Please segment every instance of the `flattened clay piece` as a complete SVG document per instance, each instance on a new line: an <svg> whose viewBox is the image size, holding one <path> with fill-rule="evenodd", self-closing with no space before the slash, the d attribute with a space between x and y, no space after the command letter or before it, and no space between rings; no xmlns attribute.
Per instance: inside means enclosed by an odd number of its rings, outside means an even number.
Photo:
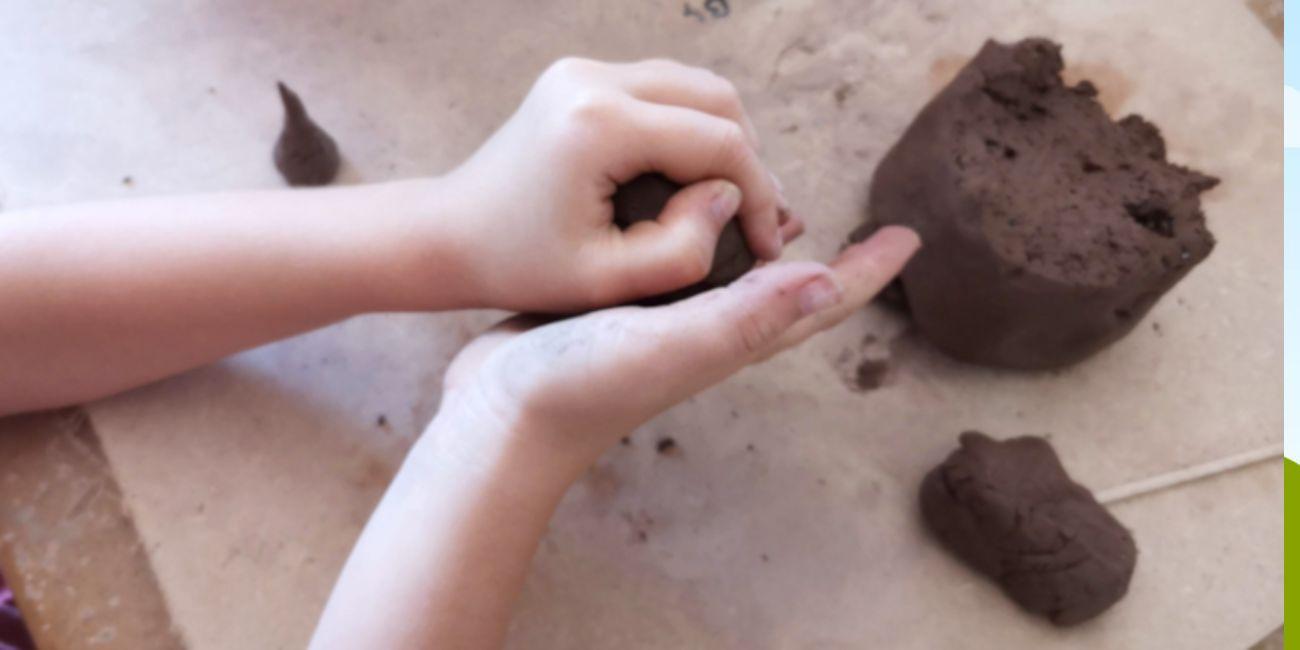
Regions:
<svg viewBox="0 0 1300 650"><path fill-rule="evenodd" d="M1138 552L1131 534L1087 490L1070 479L1049 443L1038 437L1019 437L998 442L979 432L965 432L959 438L961 446L925 477L920 490L921 511L926 524L943 545L968 565L994 579L1019 606L1065 627L1096 617L1126 594Z"/></svg>
<svg viewBox="0 0 1300 650"><path fill-rule="evenodd" d="M275 165L290 186L315 186L328 184L334 179L340 166L340 158L337 146L333 139L310 118L297 94L280 81L278 88L285 112L284 125L275 145L273 155Z"/></svg>
<svg viewBox="0 0 1300 650"><path fill-rule="evenodd" d="M1127 334L1159 298L1208 255L1215 244L1200 207L1199 195L1218 183L1217 179L1166 162L1164 143L1156 127L1135 114L1114 123L1095 99L1096 88L1086 81L1070 88L1062 82L1060 46L1044 39L1029 39L1010 46L990 41L922 111L879 165L871 187L870 216L873 226L900 224L916 229L925 244L901 275L909 309L920 331L943 351L960 360L1002 367L1046 370L1080 361Z"/></svg>
<svg viewBox="0 0 1300 650"><path fill-rule="evenodd" d="M709 274L698 283L669 293L641 300L641 304L664 304L677 301L720 286L725 286L753 268L756 259L746 242L737 220L731 219L723 229L718 240ZM618 187L612 198L615 224L624 229L639 221L657 219L671 197L682 187L659 173L641 175Z"/></svg>

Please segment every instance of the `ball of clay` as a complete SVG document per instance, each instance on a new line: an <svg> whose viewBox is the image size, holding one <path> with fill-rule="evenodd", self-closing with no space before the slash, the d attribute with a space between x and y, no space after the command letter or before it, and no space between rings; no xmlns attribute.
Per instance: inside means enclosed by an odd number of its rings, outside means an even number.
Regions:
<svg viewBox="0 0 1300 650"><path fill-rule="evenodd" d="M1055 368L1080 361L1127 334L1160 297L1208 255L1214 246L1198 198L1218 180L1165 161L1165 145L1156 127L1135 115L1113 122L1095 98L1096 88L1086 80L1071 88L1062 82L1059 46L1043 39L1029 39L1010 46L990 41L922 111L879 165L871 187L870 212L872 225L902 224L918 231L925 245L901 275L908 305L919 330L938 347L958 359L988 365L1027 369Z"/></svg>
<svg viewBox="0 0 1300 650"><path fill-rule="evenodd" d="M700 282L672 292L642 300L641 304L664 304L690 297L704 291L729 284L754 267L756 259L746 242L737 220L731 219L722 230L715 249L711 268L707 276ZM641 175L618 187L612 198L615 225L625 229L640 221L657 219L670 199L682 186L658 173Z"/></svg>
<svg viewBox="0 0 1300 650"><path fill-rule="evenodd" d="M1073 625L1097 616L1125 595L1136 562L1137 550L1132 536L1087 490L1070 479L1049 443L1038 437L1024 437L998 441L975 431L961 434L960 447L925 477L920 490L921 513L928 527L947 548L967 564L996 581L1013 600L1028 611L1045 616L1057 625Z"/></svg>
<svg viewBox="0 0 1300 650"><path fill-rule="evenodd" d="M276 167L290 186L315 186L328 184L335 178L340 166L340 156L335 141L309 117L300 98L283 83L277 83L285 114L283 128L274 147L273 156Z"/></svg>

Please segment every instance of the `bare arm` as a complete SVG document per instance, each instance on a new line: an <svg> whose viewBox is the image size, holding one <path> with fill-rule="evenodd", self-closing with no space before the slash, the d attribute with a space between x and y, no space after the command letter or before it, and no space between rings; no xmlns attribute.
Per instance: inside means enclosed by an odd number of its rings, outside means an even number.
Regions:
<svg viewBox="0 0 1300 650"><path fill-rule="evenodd" d="M547 523L564 491L610 445L658 413L750 364L764 359L842 321L869 301L899 270L920 244L914 232L888 227L864 243L846 249L832 267L810 263L778 263L758 269L729 286L663 307L612 309L531 329L513 320L471 343L451 364L441 411L414 447L360 537L328 603L310 647L318 650L355 647L477 649L500 647L505 637L511 611Z"/></svg>
<svg viewBox="0 0 1300 650"><path fill-rule="evenodd" d="M553 66L539 80L515 115L467 161L445 177L356 187L148 199L31 210L0 215L0 414L50 407L109 395L257 345L367 311L432 310L473 306L570 313L680 288L705 277L719 231L732 216L739 218L751 247L767 260L778 256L782 243L779 190L753 150L755 143L733 87L712 73L664 61L617 65L567 59ZM648 171L663 172L684 185L658 221L643 222L624 232L613 225L609 199L617 185ZM795 217L784 228L798 231Z"/></svg>
<svg viewBox="0 0 1300 650"><path fill-rule="evenodd" d="M440 183L426 180L319 190L258 192L124 201L29 210L0 216L0 413L47 407L95 397L142 384L252 346L368 311L448 308L467 304L456 283L444 281L461 273L451 229L422 227L422 257L409 236L415 225L449 218L424 206L436 203Z"/></svg>
<svg viewBox="0 0 1300 650"><path fill-rule="evenodd" d="M372 647L398 650L424 648L467 649L491 648L501 646L513 605L527 575L538 542L571 479L566 468L548 463L548 454L525 444L486 444L486 438L464 446L475 434L466 427L481 424L446 417L436 420L415 445L389 487L356 546L310 647L317 649Z"/></svg>

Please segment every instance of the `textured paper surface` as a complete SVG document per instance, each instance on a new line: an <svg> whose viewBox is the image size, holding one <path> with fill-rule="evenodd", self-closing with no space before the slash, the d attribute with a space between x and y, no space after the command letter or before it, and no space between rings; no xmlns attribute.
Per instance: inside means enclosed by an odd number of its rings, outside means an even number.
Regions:
<svg viewBox="0 0 1300 650"><path fill-rule="evenodd" d="M915 486L967 427L1001 435L1048 432L1071 473L1088 486L1104 488L1274 443L1281 438L1281 49L1243 4L1231 2L861 2L731 2L729 16L714 19L701 2L651 2L241 2L140 2L69 9L35 2L0 23L7 97L0 110L0 179L10 207L99 197L279 186L269 155L279 120L274 80L290 82L345 151L347 183L438 173L464 157L506 117L547 62L568 53L618 60L664 55L714 68L738 84L764 140L764 153L810 226L790 257L829 260L861 217L873 167L924 101L989 37L1044 35L1061 41L1073 70L1096 81L1112 112L1141 112L1164 129L1172 159L1224 178L1205 203L1219 246L1124 342L1068 372L1027 375L965 367L942 359L887 312L871 309L798 350L743 373L659 418L612 451L570 492L544 541L512 627L511 647L764 648L957 647L1244 648L1281 622L1281 470L1270 464L1119 505L1115 513L1134 530L1141 552L1130 596L1104 618L1064 633L1019 613L990 585L951 560L922 534L916 517ZM346 552L407 446L437 407L440 373L455 350L496 314L364 316L93 406L92 413L177 622L195 649L302 647ZM845 376L865 356L889 358L886 386L866 393L851 390ZM664 434L679 441L681 457L659 457L652 446Z"/></svg>

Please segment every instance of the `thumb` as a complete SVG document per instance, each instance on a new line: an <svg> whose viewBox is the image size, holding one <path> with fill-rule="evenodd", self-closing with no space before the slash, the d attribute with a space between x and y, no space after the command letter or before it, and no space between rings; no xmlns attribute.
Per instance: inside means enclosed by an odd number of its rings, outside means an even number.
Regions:
<svg viewBox="0 0 1300 650"><path fill-rule="evenodd" d="M670 305L644 310L642 317L650 319L658 341L652 353L640 366L648 376L644 385L663 386L672 393L662 397L672 403L715 383L765 356L770 348L778 344L784 334L807 316L834 308L842 299L843 291L830 268L822 264L809 262L767 264L731 284Z"/></svg>
<svg viewBox="0 0 1300 650"><path fill-rule="evenodd" d="M607 274L618 279L615 285L622 289L622 300L670 292L702 280L709 272L721 230L734 216L742 201L741 190L734 184L724 179L696 183L683 188L672 196L657 219L637 222L615 239L616 245L609 247L601 264Z"/></svg>

